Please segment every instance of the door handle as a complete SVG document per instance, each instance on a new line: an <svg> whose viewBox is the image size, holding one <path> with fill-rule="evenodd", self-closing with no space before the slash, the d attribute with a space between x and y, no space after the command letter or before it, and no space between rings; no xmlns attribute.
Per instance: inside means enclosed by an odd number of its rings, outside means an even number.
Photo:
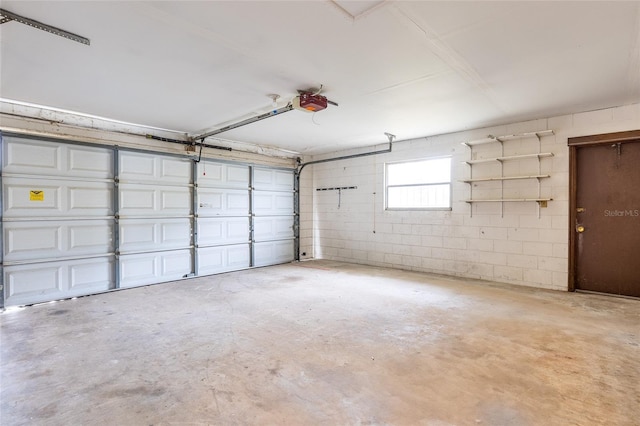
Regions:
<svg viewBox="0 0 640 426"><path fill-rule="evenodd" d="M583 233L585 231L585 227L581 225L579 225L576 227L576 231L579 233Z"/></svg>

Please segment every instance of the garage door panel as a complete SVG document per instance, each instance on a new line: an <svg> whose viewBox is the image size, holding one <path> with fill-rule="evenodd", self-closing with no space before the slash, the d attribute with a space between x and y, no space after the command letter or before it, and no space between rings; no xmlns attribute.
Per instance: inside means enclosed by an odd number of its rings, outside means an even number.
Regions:
<svg viewBox="0 0 640 426"><path fill-rule="evenodd" d="M226 199L227 200L226 204L229 210L238 211L243 210L248 212L248 194L243 193L239 194L227 194Z"/></svg>
<svg viewBox="0 0 640 426"><path fill-rule="evenodd" d="M170 190L163 190L161 194L161 206L162 212L175 212L175 214L185 214L187 215L191 213L191 189L181 188L182 189Z"/></svg>
<svg viewBox="0 0 640 426"><path fill-rule="evenodd" d="M277 240L294 238L294 234L293 225L294 221L292 216L286 216L282 217L254 217L254 240L259 241Z"/></svg>
<svg viewBox="0 0 640 426"><path fill-rule="evenodd" d="M162 255L160 257L161 274L164 279L175 279L182 278L192 272L191 263L191 255L190 250L186 252L176 253L170 256Z"/></svg>
<svg viewBox="0 0 640 426"><path fill-rule="evenodd" d="M181 248L188 248L191 243L191 222L189 218L167 219L121 219L119 224L120 236L120 253L140 251L154 251Z"/></svg>
<svg viewBox="0 0 640 426"><path fill-rule="evenodd" d="M224 164L202 161L197 164L197 181L199 186L225 187L224 183L226 180L226 165Z"/></svg>
<svg viewBox="0 0 640 426"><path fill-rule="evenodd" d="M99 178L106 179L113 178L113 151L96 148L94 149L85 147L69 146L67 149L68 167L66 175Z"/></svg>
<svg viewBox="0 0 640 426"><path fill-rule="evenodd" d="M174 251L124 255L120 256L120 287L125 288L170 281L182 278L192 272L191 263L191 250Z"/></svg>
<svg viewBox="0 0 640 426"><path fill-rule="evenodd" d="M198 214L205 217L218 216L245 216L249 214L249 192L245 190L219 189L209 188L198 188Z"/></svg>
<svg viewBox="0 0 640 426"><path fill-rule="evenodd" d="M73 177L83 177L95 179L108 179L113 178L113 153L111 149L70 144L61 144L54 142L42 141L16 137L3 137L3 172L13 174L38 175Z"/></svg>
<svg viewBox="0 0 640 426"><path fill-rule="evenodd" d="M3 227L4 239L4 262L54 259L58 257L69 257L113 253L113 223L107 220L84 221L63 222L57 221L20 222L6 222Z"/></svg>
<svg viewBox="0 0 640 426"><path fill-rule="evenodd" d="M62 295L65 290L63 272L64 266L60 264L43 264L39 265L28 265L12 266L4 268L4 276L6 300L9 305L35 303L47 300L53 300L56 295Z"/></svg>
<svg viewBox="0 0 640 426"><path fill-rule="evenodd" d="M142 285L145 283L157 282L158 269L157 265L158 259L156 255L147 255L121 255L119 259L120 265L120 271L121 275L120 280L120 287L128 287L138 285Z"/></svg>
<svg viewBox="0 0 640 426"><path fill-rule="evenodd" d="M147 217L164 216L189 216L191 213L191 187L156 186L135 184L122 184L120 187L120 208L119 212L121 217L132 216L143 216Z"/></svg>
<svg viewBox="0 0 640 426"><path fill-rule="evenodd" d="M145 250L155 244L157 237L157 224L153 223L149 223L146 219L142 220L122 219L119 224L120 228L120 250L121 252Z"/></svg>
<svg viewBox="0 0 640 426"><path fill-rule="evenodd" d="M104 258L90 259L80 262L69 264L69 278L70 288L69 290L72 295L84 295L107 290L111 288L114 281L114 259L112 258Z"/></svg>
<svg viewBox="0 0 640 426"><path fill-rule="evenodd" d="M109 183L101 182L84 182L49 179L34 179L9 177L3 179L4 218L48 217L68 217L89 216L93 217L113 215L112 203L113 189Z"/></svg>
<svg viewBox="0 0 640 426"><path fill-rule="evenodd" d="M185 247L189 247L191 242L191 236L192 232L191 227L191 219L177 219L175 220L162 222L160 226L160 235L159 244L163 246Z"/></svg>
<svg viewBox="0 0 640 426"><path fill-rule="evenodd" d="M3 137L4 153L3 171L7 173L14 173L37 174L59 175L63 173L62 160L62 145L56 145L42 141L33 140L9 137Z"/></svg>
<svg viewBox="0 0 640 426"><path fill-rule="evenodd" d="M248 242L250 233L249 226L249 217L233 217L229 218L200 218L198 221L198 246L219 245L224 245Z"/></svg>
<svg viewBox="0 0 640 426"><path fill-rule="evenodd" d="M5 224L3 231L5 235L4 242L4 261L11 261L29 259L34 259L59 256L63 253L62 229L59 225L43 223L38 224L26 223L26 227L24 223L19 224L10 222Z"/></svg>
<svg viewBox="0 0 640 426"><path fill-rule="evenodd" d="M253 258L255 266L265 266L288 262L294 260L294 232L293 228L294 220L294 175L292 170L285 170L262 167L256 167L253 171L253 178L252 185L254 189L252 193L253 221L253 238L255 242L253 246Z"/></svg>
<svg viewBox="0 0 640 426"><path fill-rule="evenodd" d="M239 188L248 189L249 185L249 167L247 166L202 161L197 165L198 181L198 186L203 187L230 188Z"/></svg>
<svg viewBox="0 0 640 426"><path fill-rule="evenodd" d="M162 182L172 182L183 185L192 183L192 160L188 159L166 158L158 158L160 163L158 179Z"/></svg>
<svg viewBox="0 0 640 426"><path fill-rule="evenodd" d="M293 215L293 193L264 191L254 191L253 196L254 213L257 215Z"/></svg>
<svg viewBox="0 0 640 426"><path fill-rule="evenodd" d="M84 185L74 185L69 186L68 192L69 196L69 209L72 214L77 213L83 215L85 211L90 211L98 209L103 212L112 212L112 189L108 187L98 191L95 187Z"/></svg>
<svg viewBox="0 0 640 426"><path fill-rule="evenodd" d="M202 248L198 250L199 275L207 275L249 268L250 264L250 248L249 244L243 244L241 245L222 246L214 247Z"/></svg>
<svg viewBox="0 0 640 426"><path fill-rule="evenodd" d="M72 253L82 253L91 254L110 253L114 251L113 238L113 229L114 225L113 221L105 220L95 220L90 221L75 221L71 224L64 224L68 230L68 240L69 242L68 251Z"/></svg>
<svg viewBox="0 0 640 426"><path fill-rule="evenodd" d="M284 240L286 241L256 242L254 245L254 262L255 266L264 266L290 262L294 260L294 244L293 240Z"/></svg>
<svg viewBox="0 0 640 426"><path fill-rule="evenodd" d="M249 184L249 168L246 166L226 165L226 183L235 187L247 188Z"/></svg>
<svg viewBox="0 0 640 426"><path fill-rule="evenodd" d="M113 257L108 257L98 258L23 265L8 266L4 268L4 276L6 305L15 305L30 304L106 291L113 287Z"/></svg>
<svg viewBox="0 0 640 426"><path fill-rule="evenodd" d="M294 178L293 171L289 170L285 170L262 168L254 168L253 177L253 187L258 190L262 190L293 191L294 187Z"/></svg>
<svg viewBox="0 0 640 426"><path fill-rule="evenodd" d="M65 213L62 205L62 192L64 188L50 184L42 184L38 182L24 179L14 178L3 178L3 190L4 218L15 217L47 215L61 216Z"/></svg>
<svg viewBox="0 0 640 426"><path fill-rule="evenodd" d="M120 152L118 176L121 182L127 180L140 180L153 181L157 173L156 170L156 163L153 157L149 155L144 155L136 153L126 152Z"/></svg>
<svg viewBox="0 0 640 426"><path fill-rule="evenodd" d="M121 151L119 162L119 178L120 182L127 183L135 182L156 184L161 185L187 185L191 183L191 159L175 158L144 153L131 152Z"/></svg>
<svg viewBox="0 0 640 426"><path fill-rule="evenodd" d="M175 280L192 273L191 241L192 237L192 159L144 153L120 151L119 192L120 269L119 283L122 288L133 287Z"/></svg>
<svg viewBox="0 0 640 426"><path fill-rule="evenodd" d="M122 186L120 190L120 214L121 216L127 213L135 212L139 214L142 213L146 213L150 214L157 210L158 208L156 201L156 195L153 188L145 187L138 187L138 188Z"/></svg>

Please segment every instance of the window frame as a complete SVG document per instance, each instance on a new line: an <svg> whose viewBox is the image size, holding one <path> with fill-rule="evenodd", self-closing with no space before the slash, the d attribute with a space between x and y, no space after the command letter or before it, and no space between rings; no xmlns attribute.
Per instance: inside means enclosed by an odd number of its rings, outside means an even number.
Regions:
<svg viewBox="0 0 640 426"><path fill-rule="evenodd" d="M449 155L444 155L442 156L421 158L408 160L402 160L390 162L386 162L384 165L384 209L387 211L452 211L452 200L453 195L452 190L453 187L452 182L452 168L453 156ZM450 163L449 180L441 182L420 183L397 185L389 185L389 170L388 172L389 165L394 165L429 161L434 160L440 160L443 159L449 159ZM449 185L449 207L389 207L389 188L399 188L414 187L434 186L438 185Z"/></svg>

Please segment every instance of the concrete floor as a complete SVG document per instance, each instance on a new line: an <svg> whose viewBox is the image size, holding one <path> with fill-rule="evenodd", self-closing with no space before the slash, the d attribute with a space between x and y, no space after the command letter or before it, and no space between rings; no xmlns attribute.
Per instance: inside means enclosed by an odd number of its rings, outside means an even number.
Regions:
<svg viewBox="0 0 640 426"><path fill-rule="evenodd" d="M640 300L539 290L324 261L313 261L219 275L47 304L1 314L1 425L233 425L238 424L347 425L640 425Z"/></svg>

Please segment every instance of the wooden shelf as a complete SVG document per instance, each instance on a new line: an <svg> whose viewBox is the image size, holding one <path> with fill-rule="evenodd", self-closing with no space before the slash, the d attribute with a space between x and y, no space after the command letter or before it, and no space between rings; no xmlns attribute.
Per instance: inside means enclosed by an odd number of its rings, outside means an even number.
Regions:
<svg viewBox="0 0 640 426"><path fill-rule="evenodd" d="M461 182L467 183L480 182L496 181L515 180L530 179L534 179L549 178L551 175L533 175L529 176L513 176L499 177L481 178L462 180Z"/></svg>
<svg viewBox="0 0 640 426"><path fill-rule="evenodd" d="M477 199L465 200L466 203L471 203L492 202L543 202L552 201L552 198L504 198L502 199Z"/></svg>
<svg viewBox="0 0 640 426"><path fill-rule="evenodd" d="M508 156L488 158L484 159L471 160L463 162L470 165L497 161L500 162L514 160L526 159L531 158L537 158L539 159L545 157L551 157L555 154L548 152L546 153L542 153L528 154Z"/></svg>
<svg viewBox="0 0 640 426"><path fill-rule="evenodd" d="M551 198L541 198L541 179L550 178L550 174L542 174L541 165L542 158L555 156L552 152L541 152L541 140L542 136L554 135L554 130L542 130L542 131L500 136L490 135L486 138L462 143L470 149L469 160L462 162L468 164L470 171L469 178L461 181L469 185L469 199L464 201L470 205L470 214L473 215L473 203L500 203L501 209L501 215L504 215L504 203L525 202L537 202L538 217L540 217L540 209L546 207ZM524 195L525 198L504 198L505 194L504 181L517 180L527 180L537 180L537 199L532 185L527 184L526 187L532 186L530 190L524 187L520 189L524 192L513 195ZM474 199L474 187L483 187L475 184L483 182L499 182L500 194L494 194L501 198L489 199ZM537 150L533 152L533 145L528 141L520 148L529 154L505 155L505 147L510 140L534 137ZM519 168L520 175L505 175L505 162L517 160L529 160L529 159L537 161L537 171L532 170L533 164L529 162L522 164L523 168ZM474 147L481 145L499 143L500 156L485 158L478 158L478 152ZM484 174L491 174L495 176L483 177L474 177L475 165L497 163L501 166L498 177L494 165L490 165L491 171L485 170ZM480 149L478 151L491 155L497 155L495 147L490 147L484 150ZM527 194L531 194L532 198L526 198Z"/></svg>
<svg viewBox="0 0 640 426"><path fill-rule="evenodd" d="M505 141L524 138L531 137L535 137L539 138L544 136L553 135L555 131L551 130L541 130L543 131L530 132L518 134L514 134L501 136L489 136L486 138L465 142L461 143L464 145L469 147L474 146L485 144L494 143L501 143Z"/></svg>

